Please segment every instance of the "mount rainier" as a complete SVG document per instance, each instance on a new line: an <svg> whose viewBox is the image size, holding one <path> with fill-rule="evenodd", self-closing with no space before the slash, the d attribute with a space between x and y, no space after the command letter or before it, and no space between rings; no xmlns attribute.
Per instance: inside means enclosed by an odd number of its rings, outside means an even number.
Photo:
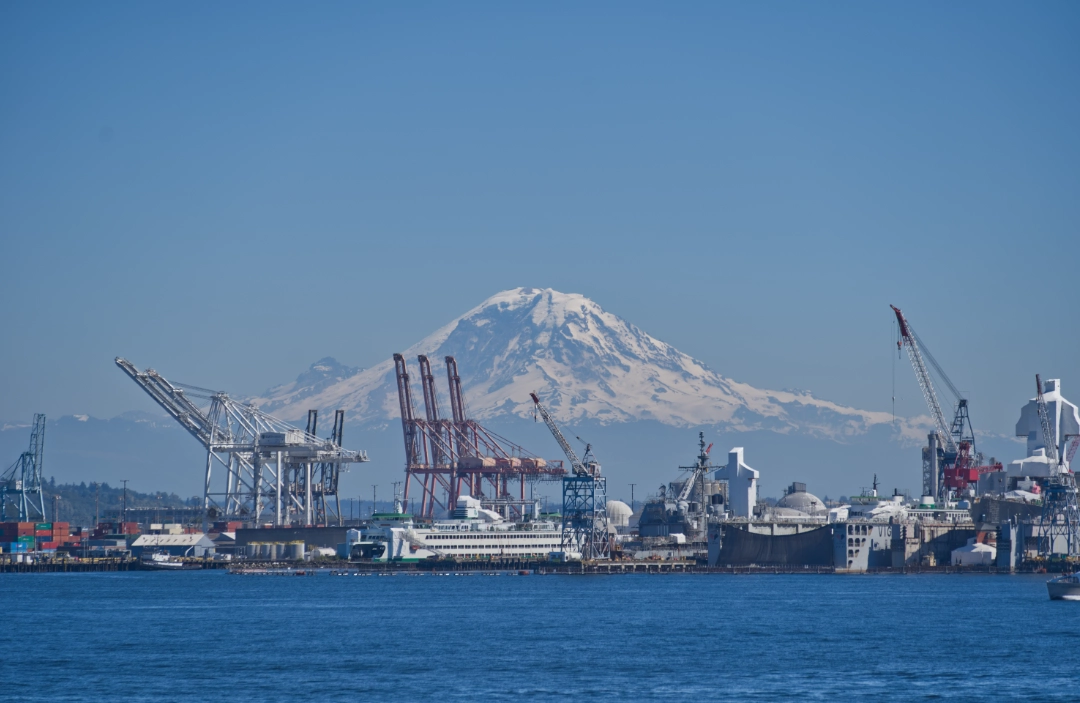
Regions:
<svg viewBox="0 0 1080 703"><path fill-rule="evenodd" d="M729 379L582 296L547 289L521 288L500 292L404 351L417 402L421 402L416 355L425 354L432 359L443 411L448 413L443 356L457 357L470 416L482 420L533 416L529 392L536 390L559 422L571 424L589 421L605 424L652 421L675 427L710 426L733 432L764 430L840 441L865 434L875 427L887 428L895 421L890 413L853 409L800 392L763 390ZM317 362L294 382L272 388L253 401L266 411L289 420L302 421L310 407L325 411L344 408L350 423L374 426L400 418L393 359L364 370L346 367L328 357ZM908 444L925 436L925 418L897 419L894 431Z"/></svg>

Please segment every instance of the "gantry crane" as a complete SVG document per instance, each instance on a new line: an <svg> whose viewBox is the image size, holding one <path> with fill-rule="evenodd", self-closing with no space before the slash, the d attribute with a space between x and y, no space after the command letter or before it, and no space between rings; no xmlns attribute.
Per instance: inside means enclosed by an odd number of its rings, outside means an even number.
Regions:
<svg viewBox="0 0 1080 703"><path fill-rule="evenodd" d="M13 502L13 513L11 517L23 522L46 519L42 488L44 436L46 419L44 414L35 414L31 434L29 449L21 454L18 460L0 476L0 522L9 519L8 504Z"/></svg>
<svg viewBox="0 0 1080 703"><path fill-rule="evenodd" d="M117 356L115 364L207 449L203 497L204 523L210 520L236 520L260 523L272 512L277 526L326 524L329 516L340 522L341 515L338 494L338 474L350 464L369 461L366 453L341 448L345 412L336 412L331 438L323 440L316 436L317 411L309 411L307 429L301 430L248 404L231 399L226 393L168 381L153 369L140 371L129 361ZM211 482L219 473L224 473L224 481ZM205 411L194 400L209 402Z"/></svg>
<svg viewBox="0 0 1080 703"><path fill-rule="evenodd" d="M923 492L939 501L945 500L950 490L961 490L977 482L980 474L1002 470L1002 464L981 465L981 456L976 452L974 435L969 416L968 401L952 382L933 356L925 347L900 309L890 305L895 314L899 329L898 349L905 348L935 425L937 440L940 444L940 456L931 445L932 454L924 465L923 480ZM927 363L927 359L956 400L952 424L947 423ZM939 463L942 471L935 471Z"/></svg>
<svg viewBox="0 0 1080 703"><path fill-rule="evenodd" d="M427 355L418 355L426 416L420 417L414 408L410 377L405 357L401 354L393 354L405 448L405 482L404 501L408 503L412 484L417 482L421 491L419 515L425 518L434 518L436 506L452 512L459 496L470 495L481 500L482 505L509 518L524 518L536 502L526 499L526 482L558 479L565 475L561 460L554 466L467 416L461 380L455 356L445 356L452 420L440 416L434 373ZM511 482L517 482L519 493L515 497L511 492Z"/></svg>
<svg viewBox="0 0 1080 703"><path fill-rule="evenodd" d="M601 467L592 454L591 445L587 446L584 459L580 459L565 438L553 418L534 392L530 396L537 410L571 464L572 474L563 478L562 525L561 547L565 555L578 550L585 561L610 558L610 543L607 532L606 497L606 478L601 475Z"/></svg>
<svg viewBox="0 0 1080 703"><path fill-rule="evenodd" d="M1041 377L1036 373L1037 394L1036 403L1049 471L1042 497L1043 505L1039 525L1039 556L1046 558L1059 554L1074 557L1080 555L1080 511L1074 474L1062 463L1044 395ZM1076 450L1070 447L1070 454Z"/></svg>

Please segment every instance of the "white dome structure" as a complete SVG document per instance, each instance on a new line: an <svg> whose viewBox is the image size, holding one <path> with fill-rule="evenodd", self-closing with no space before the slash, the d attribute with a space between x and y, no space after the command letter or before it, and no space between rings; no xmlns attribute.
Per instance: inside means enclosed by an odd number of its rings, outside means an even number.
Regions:
<svg viewBox="0 0 1080 703"><path fill-rule="evenodd" d="M628 527L630 519L633 513L632 509L626 503L616 500L609 500L606 505L607 514L609 522L612 526L619 527Z"/></svg>
<svg viewBox="0 0 1080 703"><path fill-rule="evenodd" d="M789 490L782 498L777 501L777 507L793 509L809 515L821 515L826 514L828 510L823 501L814 495L803 490ZM792 488L794 489L805 485L796 483Z"/></svg>

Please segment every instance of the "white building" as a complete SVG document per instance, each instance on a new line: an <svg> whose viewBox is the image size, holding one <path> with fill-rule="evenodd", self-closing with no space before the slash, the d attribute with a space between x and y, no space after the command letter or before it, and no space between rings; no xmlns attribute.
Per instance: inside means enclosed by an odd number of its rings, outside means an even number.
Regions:
<svg viewBox="0 0 1080 703"><path fill-rule="evenodd" d="M1050 466L1042 433L1036 400L1032 399L1021 409L1021 416L1016 425L1016 436L1027 437L1027 457L1010 463L1008 470L1008 476L1022 476L1047 477L1050 473ZM1076 405L1069 402L1062 397L1060 379L1048 379L1043 382L1043 392L1047 407L1053 437L1060 457L1067 448L1064 439L1070 436L1080 434L1080 414Z"/></svg>
<svg viewBox="0 0 1080 703"><path fill-rule="evenodd" d="M729 458L727 466L716 470L713 475L716 480L723 480L728 482L728 506L733 517L753 518L753 510L757 503L758 495L758 484L759 472L751 468L744 463L744 448L736 447L729 451Z"/></svg>
<svg viewBox="0 0 1080 703"><path fill-rule="evenodd" d="M982 543L977 543L975 538L970 538L966 546L952 550L951 555L951 563L953 566L972 565L980 565L990 566L995 564L997 551L995 547Z"/></svg>

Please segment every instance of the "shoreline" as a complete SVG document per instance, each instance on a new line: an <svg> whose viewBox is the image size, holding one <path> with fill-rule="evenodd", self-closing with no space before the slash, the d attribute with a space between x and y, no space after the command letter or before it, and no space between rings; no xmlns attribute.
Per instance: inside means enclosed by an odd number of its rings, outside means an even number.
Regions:
<svg viewBox="0 0 1080 703"><path fill-rule="evenodd" d="M566 563L509 560L501 561L411 563L361 563L342 561L325 561L314 564L291 562L246 562L242 565L234 562L191 560L198 568L184 571L225 570L234 575L292 575L301 574L364 575L508 574L521 575L625 575L632 574L665 575L685 574L706 575L716 574L739 575L767 574L786 575L790 574L855 576L862 575L973 574L996 575L1072 573L1078 566L1062 562L1044 566L1035 564L1010 570L986 566L922 566L898 568L876 568L856 572L821 566L763 565L711 567L691 562L654 562ZM144 566L138 560L103 559L90 562L0 563L0 573L88 573L146 571L158 571Z"/></svg>

